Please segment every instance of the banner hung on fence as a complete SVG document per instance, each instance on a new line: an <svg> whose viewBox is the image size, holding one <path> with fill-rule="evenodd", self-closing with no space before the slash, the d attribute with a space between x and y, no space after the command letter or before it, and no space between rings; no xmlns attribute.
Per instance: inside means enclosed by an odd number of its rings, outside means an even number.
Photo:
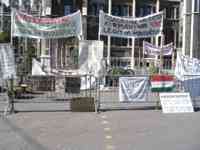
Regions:
<svg viewBox="0 0 200 150"><path fill-rule="evenodd" d="M177 53L176 65L175 70L175 75L178 80L182 81L182 83L186 92L189 92L192 98L200 96L200 64L200 60L199 60L195 58L190 58L189 56L185 56L179 53Z"/></svg>
<svg viewBox="0 0 200 150"><path fill-rule="evenodd" d="M145 101L147 100L147 96L149 88L149 81L148 77L123 77L119 78L119 98L120 102L130 102L141 101Z"/></svg>
<svg viewBox="0 0 200 150"><path fill-rule="evenodd" d="M56 18L39 18L14 10L12 14L12 36L25 37L31 38L46 39L64 38L69 37L78 36L82 35L82 26L81 15L80 11L78 11L74 13L67 16Z"/></svg>
<svg viewBox="0 0 200 150"><path fill-rule="evenodd" d="M14 56L14 52L10 44L0 44L0 63L1 73L1 77L4 79L10 79L16 77L15 61Z"/></svg>
<svg viewBox="0 0 200 150"><path fill-rule="evenodd" d="M103 41L84 40L79 42L79 73L83 75L91 74L95 76L96 77L102 76L104 74L105 70L105 65L103 59L103 52L104 46Z"/></svg>
<svg viewBox="0 0 200 150"><path fill-rule="evenodd" d="M174 77L170 75L153 75L151 78L151 91L154 92L170 92L174 90L175 88L175 84Z"/></svg>
<svg viewBox="0 0 200 150"><path fill-rule="evenodd" d="M143 48L144 54L149 55L157 56L161 54L161 47L156 46L148 42L144 41L143 42ZM164 45L162 49L162 54L163 56L167 56L172 55L173 51L173 43L169 43L171 44Z"/></svg>
<svg viewBox="0 0 200 150"><path fill-rule="evenodd" d="M178 79L182 81L190 78L199 78L200 76L200 60L195 58L190 58L189 56L185 56L181 54L178 51L177 56L175 70L175 75Z"/></svg>
<svg viewBox="0 0 200 150"><path fill-rule="evenodd" d="M117 37L121 37L132 38L130 37L140 38L153 37L151 36L161 35L162 30L163 26L163 12L161 12L149 15L145 17L137 18L126 18L114 16L108 14L103 12L104 11L100 11L99 22L99 34L102 35L113 36Z"/></svg>

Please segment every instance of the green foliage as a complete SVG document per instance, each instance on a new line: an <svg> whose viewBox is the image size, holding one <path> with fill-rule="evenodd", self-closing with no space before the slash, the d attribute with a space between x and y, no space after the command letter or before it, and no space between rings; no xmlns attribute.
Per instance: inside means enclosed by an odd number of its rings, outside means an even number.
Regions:
<svg viewBox="0 0 200 150"><path fill-rule="evenodd" d="M10 41L10 37L8 32L1 32L0 35L0 43L6 43Z"/></svg>
<svg viewBox="0 0 200 150"><path fill-rule="evenodd" d="M29 47L27 53L26 58L26 62L28 66L27 70L28 68L28 70L26 71L31 72L32 64L32 58L37 57L35 55L36 49L33 47Z"/></svg>
<svg viewBox="0 0 200 150"><path fill-rule="evenodd" d="M131 75L135 73L131 70L130 69L128 70L121 68L114 68L112 69L108 72L110 76L111 75L117 76L124 75Z"/></svg>
<svg viewBox="0 0 200 150"><path fill-rule="evenodd" d="M154 66L154 65L151 64L149 67L149 71L150 75L157 74L159 72L159 68Z"/></svg>

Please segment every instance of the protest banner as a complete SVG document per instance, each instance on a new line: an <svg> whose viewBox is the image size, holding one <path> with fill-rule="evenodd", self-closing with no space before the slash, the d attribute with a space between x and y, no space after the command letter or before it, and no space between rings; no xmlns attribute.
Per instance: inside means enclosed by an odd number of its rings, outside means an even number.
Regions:
<svg viewBox="0 0 200 150"><path fill-rule="evenodd" d="M146 101L147 99L147 95L149 87L149 81L148 77L120 77L119 80L119 98L120 102L131 102L142 101Z"/></svg>
<svg viewBox="0 0 200 150"><path fill-rule="evenodd" d="M43 39L62 38L77 36L83 35L82 34L82 28L81 15L80 11L78 11L74 13L67 16L56 18L40 18L36 17L20 12L16 10L13 10L12 15L12 36L24 37L33 38Z"/></svg>
<svg viewBox="0 0 200 150"><path fill-rule="evenodd" d="M161 12L149 15L145 17L137 18L126 18L114 16L108 14L103 12L104 11L100 11L99 22L99 35L103 35L119 37L133 38L131 37L139 38L143 38L150 37L158 35L161 35L163 26L163 12Z"/></svg>
<svg viewBox="0 0 200 150"><path fill-rule="evenodd" d="M189 56L185 56L181 54L178 51L177 56L175 70L175 75L177 79L181 81L183 86L185 90L186 91L190 93L190 95L192 98L200 96L200 64L200 60L195 58L190 58Z"/></svg>
<svg viewBox="0 0 200 150"><path fill-rule="evenodd" d="M161 51L161 47L156 46L148 42L144 41L143 42L143 48L144 54L149 55L153 55L155 56L158 55L156 56L160 55ZM172 55L173 51L173 43L169 43L171 44L164 45L162 48L162 54L163 56L167 56Z"/></svg>
<svg viewBox="0 0 200 150"><path fill-rule="evenodd" d="M12 49L10 44L0 44L0 61L1 73L1 77L4 79L10 79L16 76L15 62L13 49Z"/></svg>
<svg viewBox="0 0 200 150"><path fill-rule="evenodd" d="M177 51L177 56L175 70L175 75L179 80L183 81L187 79L192 77L193 78L195 76L199 76L200 78L200 60L195 58L190 58L189 56L185 56L178 52ZM188 76L187 78L185 77Z"/></svg>

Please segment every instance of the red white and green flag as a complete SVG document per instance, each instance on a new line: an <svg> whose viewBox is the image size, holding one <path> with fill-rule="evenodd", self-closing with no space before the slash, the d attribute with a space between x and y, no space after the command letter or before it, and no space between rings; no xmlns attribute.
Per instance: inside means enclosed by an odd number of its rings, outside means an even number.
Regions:
<svg viewBox="0 0 200 150"><path fill-rule="evenodd" d="M20 12L16 10L12 10L12 36L23 37L33 38L44 39L52 39L59 38L76 37L82 35L82 26L81 15L80 11L70 14L67 16L55 18L41 18L30 15Z"/></svg>
<svg viewBox="0 0 200 150"><path fill-rule="evenodd" d="M151 91L154 92L169 92L173 91L175 87L174 78L173 76L169 75L153 75L151 78Z"/></svg>

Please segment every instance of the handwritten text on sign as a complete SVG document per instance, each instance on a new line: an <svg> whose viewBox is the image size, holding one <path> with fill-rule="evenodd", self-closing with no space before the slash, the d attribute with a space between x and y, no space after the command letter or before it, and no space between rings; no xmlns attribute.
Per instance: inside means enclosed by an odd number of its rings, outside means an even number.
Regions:
<svg viewBox="0 0 200 150"><path fill-rule="evenodd" d="M161 106L162 106L163 113L179 113L194 112L193 107L189 93L160 93Z"/></svg>
<svg viewBox="0 0 200 150"><path fill-rule="evenodd" d="M118 37L124 37L129 38L133 37L138 38L152 37L153 36L160 35L162 31L163 21L163 13L161 12L149 15L144 17L136 18L129 18L114 16L108 14L103 12L104 11L100 11L99 22L99 34L102 35L108 35Z"/></svg>

